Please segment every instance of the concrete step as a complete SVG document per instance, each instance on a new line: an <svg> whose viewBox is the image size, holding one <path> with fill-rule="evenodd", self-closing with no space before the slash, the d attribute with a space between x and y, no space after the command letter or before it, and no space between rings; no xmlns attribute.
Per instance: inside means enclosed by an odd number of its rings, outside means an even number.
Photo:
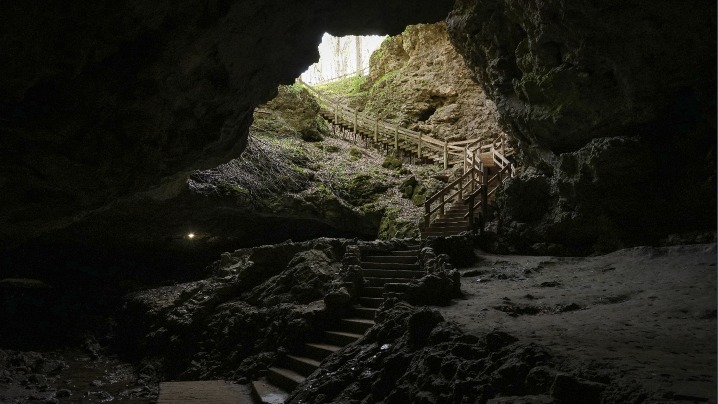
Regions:
<svg viewBox="0 0 718 404"><path fill-rule="evenodd" d="M418 263L418 255L406 256L382 255L378 255L364 256L363 254L362 259L363 262L380 262L391 263L410 264L414 264Z"/></svg>
<svg viewBox="0 0 718 404"><path fill-rule="evenodd" d="M353 311L354 309L354 315L359 318L371 320L375 320L374 319L378 310L374 308L365 307L359 306L354 306ZM379 289L383 290L383 288L376 288ZM367 289L366 287L365 290Z"/></svg>
<svg viewBox="0 0 718 404"><path fill-rule="evenodd" d="M383 297L384 288L382 287L364 287L361 292L362 296L366 297L370 297L379 298Z"/></svg>
<svg viewBox="0 0 718 404"><path fill-rule="evenodd" d="M315 371L320 365L320 361L308 357L291 355L288 354L282 359L281 364L288 369L292 370L306 377Z"/></svg>
<svg viewBox="0 0 718 404"><path fill-rule="evenodd" d="M344 346L354 342L361 338L364 334L360 334L342 331L324 331L324 339L327 343L334 344L340 346Z"/></svg>
<svg viewBox="0 0 718 404"><path fill-rule="evenodd" d="M255 403L268 404L283 404L289 397L289 393L278 387L271 384L264 378L256 381L252 381L252 397Z"/></svg>
<svg viewBox="0 0 718 404"><path fill-rule="evenodd" d="M321 361L328 356L340 350L341 346L331 344L321 343L307 343L304 347L303 356L313 359L317 361Z"/></svg>
<svg viewBox="0 0 718 404"><path fill-rule="evenodd" d="M418 270L419 268L418 263L410 264L391 263L373 262L368 262L362 261L360 266L364 269L372 269L395 270Z"/></svg>
<svg viewBox="0 0 718 404"><path fill-rule="evenodd" d="M340 320L339 323L338 328L342 331L359 334L363 334L376 323L372 319L357 318L346 318Z"/></svg>
<svg viewBox="0 0 718 404"><path fill-rule="evenodd" d="M364 279L368 281L371 287L383 286L388 283L408 283L413 279L409 278L379 278L365 277Z"/></svg>
<svg viewBox="0 0 718 404"><path fill-rule="evenodd" d="M424 275L424 271L414 270L405 270L383 269L363 269L363 277L388 278L406 278L411 279L420 277Z"/></svg>
<svg viewBox="0 0 718 404"><path fill-rule="evenodd" d="M306 379L305 377L294 371L289 369L273 366L268 369L267 374L267 378L268 382L280 388L281 389L291 393L296 387Z"/></svg>
<svg viewBox="0 0 718 404"><path fill-rule="evenodd" d="M383 302L383 298L379 297L360 297L359 299L359 303L363 306L373 308L378 308Z"/></svg>

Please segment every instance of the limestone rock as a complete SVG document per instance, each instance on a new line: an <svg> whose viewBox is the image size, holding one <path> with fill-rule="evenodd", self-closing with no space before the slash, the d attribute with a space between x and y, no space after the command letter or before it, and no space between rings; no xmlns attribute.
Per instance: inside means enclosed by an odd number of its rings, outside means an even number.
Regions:
<svg viewBox="0 0 718 404"><path fill-rule="evenodd" d="M498 233L505 236L496 247L511 246L514 250L532 252L531 244L562 246L564 255L610 251L630 245L655 244L670 234L714 230L716 196L715 181L716 142L715 93L714 48L704 39L716 31L715 2L701 1L690 3L639 0L606 2L587 0L568 3L552 0L539 1L528 5L516 0L459 0L447 21L449 36L487 95L495 102L501 126L517 143L519 164L530 169L506 184L497 201L499 206ZM638 18L634 10L644 10Z"/></svg>
<svg viewBox="0 0 718 404"><path fill-rule="evenodd" d="M445 23L423 24L408 27L402 34L386 39L370 59L371 72L362 88L368 92L359 108L388 120L395 121L411 129L431 134L441 139L446 138L453 140L480 138L492 138L502 133L497 124L494 104L486 98L481 88L472 80L471 75L460 56L453 48L448 39Z"/></svg>

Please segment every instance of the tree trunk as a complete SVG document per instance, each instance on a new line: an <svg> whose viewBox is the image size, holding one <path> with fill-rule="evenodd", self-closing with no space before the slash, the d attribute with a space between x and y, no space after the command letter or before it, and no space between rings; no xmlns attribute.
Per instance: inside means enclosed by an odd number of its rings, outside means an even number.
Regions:
<svg viewBox="0 0 718 404"><path fill-rule="evenodd" d="M361 36L357 36L355 37L356 59L356 75L360 77L361 75L362 77L362 53Z"/></svg>

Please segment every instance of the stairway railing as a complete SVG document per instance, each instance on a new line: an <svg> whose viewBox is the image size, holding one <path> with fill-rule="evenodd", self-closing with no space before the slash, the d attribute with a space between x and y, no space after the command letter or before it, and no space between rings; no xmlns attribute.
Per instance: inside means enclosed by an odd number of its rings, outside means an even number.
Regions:
<svg viewBox="0 0 718 404"><path fill-rule="evenodd" d="M466 214L462 217L468 220L468 230L475 230L475 211L480 208L481 212L479 216L480 223L479 230L483 233L485 220L488 213L488 200L505 180L516 175L516 166L507 158L513 154L513 149L507 145L507 138L502 135L489 142L481 141L467 142L464 149L464 174L427 199L425 203L424 224L425 229L430 228L432 216L442 217L445 213L447 204L467 204ZM496 174L490 177L489 169L481 158L490 158L492 165L498 168Z"/></svg>
<svg viewBox="0 0 718 404"><path fill-rule="evenodd" d="M444 170L453 165L460 164L464 159L466 145L476 141L469 140L450 142L438 139L432 135L414 131L369 115L349 107L335 99L322 93L299 79L298 82L317 98L323 113L336 124L351 128L355 136L359 134L365 135L376 143L381 143L391 146L396 150L404 150L416 155L420 159L425 158L443 164Z"/></svg>

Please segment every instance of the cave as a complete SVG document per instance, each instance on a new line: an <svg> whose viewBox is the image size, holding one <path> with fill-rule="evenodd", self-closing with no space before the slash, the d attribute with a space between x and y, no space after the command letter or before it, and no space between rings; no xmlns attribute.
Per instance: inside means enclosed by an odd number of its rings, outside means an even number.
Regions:
<svg viewBox="0 0 718 404"><path fill-rule="evenodd" d="M526 402L598 402L715 401L715 328L716 132L716 4L705 0L536 2L529 4L509 0L292 2L218 0L128 4L104 1L0 4L5 23L0 38L0 265L0 402L70 402L82 394L88 402L157 400L159 383L226 380L245 389L275 366L331 327L350 327L365 338L327 356L286 399L290 402ZM426 174L426 181L397 161L384 160L389 177L401 178L401 187L370 178L359 166L377 152L360 147L354 122L352 145L332 151L323 140L330 133L312 130L301 134L310 147L286 134L281 156L304 169L271 174L288 196L295 181L311 181L315 163L293 154L298 144L323 157L347 152L358 170L339 191L317 190L310 205L286 196L286 206L273 202L250 214L253 191L246 183L223 182L232 162L264 148L252 131L268 109L295 111L297 104L278 97L310 97L287 88L319 56L316 47L325 32L336 36L380 34L397 38L384 49L397 54L396 66L405 66L422 41L435 43L440 33L466 72L461 85L417 91L416 108L366 102L360 110L415 131L429 130L425 125L462 125L468 116L490 116L492 121L444 136L444 172ZM406 234L396 220L409 208L420 211L431 202L433 193L462 175L449 170L448 144L480 130L505 140L520 170L497 189L490 207L465 235L422 238L417 227L416 237L379 239L378 234ZM657 308L669 332L653 336L663 348L640 360L685 362L685 356L700 356L687 376L645 365L648 376L577 361L555 359L573 349L552 336L535 343L531 332L510 325L523 318L538 331L573 323L570 316L609 312L620 304L627 317ZM576 343L583 358L607 358L611 337L599 329L607 323L584 323L597 329L592 341ZM426 271L415 283L361 280L384 269L377 262L402 271ZM90 370L122 373L127 386L102 389L111 382L82 379ZM397 85L409 79L383 70L369 73L367 84ZM394 192L405 207L356 208L376 203L377 196ZM321 101L313 101L320 124L352 134L351 122L342 126L319 113ZM377 305L346 324L353 306L363 298ZM481 93L481 102L456 109L462 92ZM474 315L469 305L477 295L496 300ZM575 291L592 285L606 287L603 295ZM689 338L698 353L677 346L679 338ZM609 276L649 286L631 289ZM520 294L507 285L536 283ZM420 144L417 165L428 160ZM447 56L443 47L429 66ZM379 295L359 297L364 287ZM505 328L485 329L478 320ZM62 378L85 385L59 385ZM371 327L356 318L371 315ZM559 299L563 290L576 301ZM658 281L649 277L654 263Z"/></svg>

